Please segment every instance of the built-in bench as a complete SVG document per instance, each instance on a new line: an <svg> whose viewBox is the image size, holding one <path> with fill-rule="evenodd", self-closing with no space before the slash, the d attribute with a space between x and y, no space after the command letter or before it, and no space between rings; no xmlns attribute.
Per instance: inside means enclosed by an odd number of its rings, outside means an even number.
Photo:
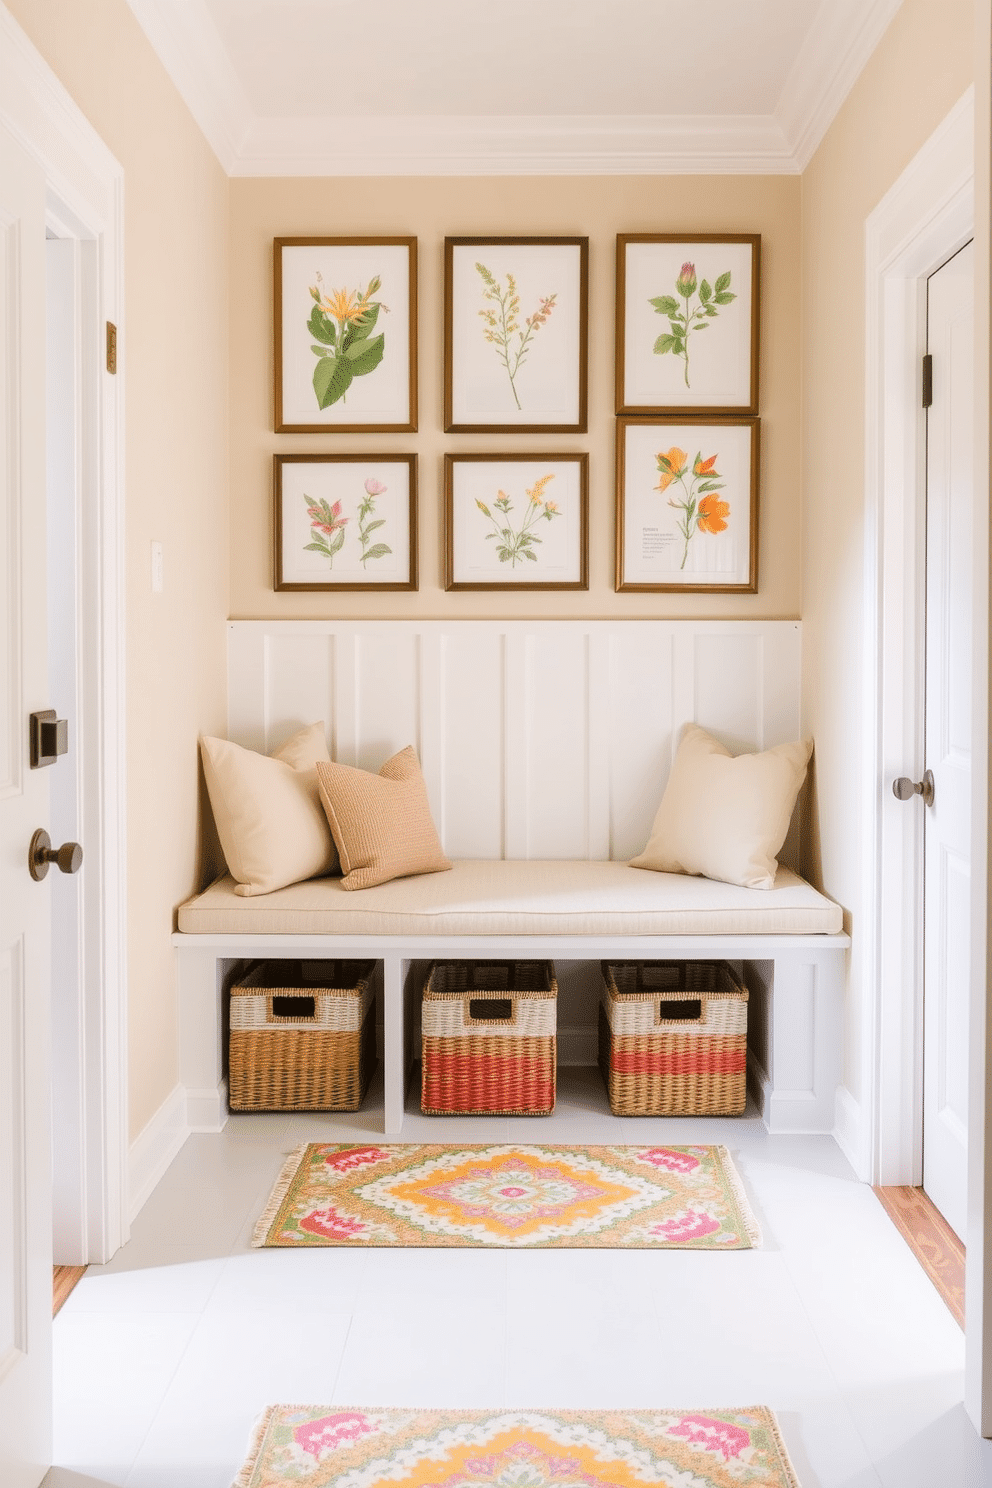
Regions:
<svg viewBox="0 0 992 1488"><path fill-rule="evenodd" d="M716 958L742 962L751 997L749 1063L765 1120L772 1131L830 1131L834 1121L834 1094L840 1078L840 1016L847 937L841 933L841 909L783 867L772 890L744 889L699 878L652 872L613 862L525 861L456 861L451 872L412 877L358 892L346 892L336 878L311 880L254 899L237 896L229 876L180 908L178 945L182 1076L192 1126L216 1130L225 1120L223 984L231 963L247 958L369 957L383 964L384 1131L400 1133L411 1057L413 963L432 959L488 957L574 961Z"/></svg>
<svg viewBox="0 0 992 1488"><path fill-rule="evenodd" d="M410 1064L416 964L439 958L548 958L597 970L600 959L726 959L740 964L750 993L749 1070L766 1124L775 1132L830 1132L842 1057L842 1007L847 948L840 909L783 866L772 890L744 889L713 881L630 868L625 861L644 846L682 724L694 718L734 749L761 749L799 736L800 634L794 622L237 622L230 625L230 738L267 752L301 724L324 717L333 758L371 769L409 742L418 748L439 833L454 869L348 893L335 878L311 880L256 898L240 898L223 878L179 910L180 1075L191 1129L218 1130L227 1118L223 1038L223 986L235 963L254 958L369 957L381 964L386 1134L400 1133ZM594 1063L595 1049L560 1020L559 1050ZM799 835L795 824L782 858L796 862Z"/></svg>

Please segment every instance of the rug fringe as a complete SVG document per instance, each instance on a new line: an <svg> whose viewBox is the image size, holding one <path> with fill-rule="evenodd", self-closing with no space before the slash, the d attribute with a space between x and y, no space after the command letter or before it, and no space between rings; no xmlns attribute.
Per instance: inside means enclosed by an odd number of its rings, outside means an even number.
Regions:
<svg viewBox="0 0 992 1488"><path fill-rule="evenodd" d="M244 1462L230 1488L251 1488L251 1481L264 1444L265 1439L272 1417L283 1407L275 1405L267 1407L255 1422L251 1430L246 1457Z"/></svg>
<svg viewBox="0 0 992 1488"><path fill-rule="evenodd" d="M727 1175L729 1185L741 1215L748 1240L754 1248L760 1248L763 1242L761 1229L754 1214L740 1174L730 1155L729 1149L723 1145L718 1145L717 1150Z"/></svg>
<svg viewBox="0 0 992 1488"><path fill-rule="evenodd" d="M779 1453L782 1467L788 1481L788 1488L801 1488L797 1473L792 1462L785 1444L777 1417L774 1411L767 1407L758 1408L766 1413L769 1421L769 1427ZM235 1487L240 1488L240 1484Z"/></svg>
<svg viewBox="0 0 992 1488"><path fill-rule="evenodd" d="M294 1177L309 1147L310 1143L302 1143L286 1157L265 1208L254 1228L250 1248L265 1248L269 1231L274 1223Z"/></svg>

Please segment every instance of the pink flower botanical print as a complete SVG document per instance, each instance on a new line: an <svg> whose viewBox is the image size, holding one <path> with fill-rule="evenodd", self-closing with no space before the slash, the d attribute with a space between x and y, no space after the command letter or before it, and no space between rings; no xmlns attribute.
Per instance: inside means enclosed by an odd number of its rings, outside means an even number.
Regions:
<svg viewBox="0 0 992 1488"><path fill-rule="evenodd" d="M486 266L477 262L475 266L485 285L483 293L487 306L477 313L483 318L485 339L493 345L507 373L517 409L522 409L515 382L517 374L530 351L533 338L549 319L555 306L557 293L539 299L538 307L520 324L520 300L514 275L507 271L505 290Z"/></svg>
<svg viewBox="0 0 992 1488"><path fill-rule="evenodd" d="M333 559L345 544L345 527L349 519L342 516L342 504L339 500L330 505L325 498L312 498L303 494L311 524L311 541L305 545L304 551L314 551L328 558L329 568L333 568Z"/></svg>
<svg viewBox="0 0 992 1488"><path fill-rule="evenodd" d="M720 275L712 286L705 278L699 282L694 262L685 261L677 277L675 287L677 298L669 294L653 298L649 301L657 313L669 319L670 331L658 336L652 349L658 355L671 354L684 361L684 386L690 387L689 339L691 334L707 329L710 321L719 314L719 308L728 305L738 297L729 288L732 276L730 270ZM691 305L698 288L699 304Z"/></svg>
<svg viewBox="0 0 992 1488"><path fill-rule="evenodd" d="M387 544L381 541L372 542L371 534L385 525L385 519L375 515L375 498L386 492L387 487L373 477L369 477L364 483L365 494L358 508L358 533L361 546L361 561L363 568L367 566L368 562L391 554L392 550Z"/></svg>

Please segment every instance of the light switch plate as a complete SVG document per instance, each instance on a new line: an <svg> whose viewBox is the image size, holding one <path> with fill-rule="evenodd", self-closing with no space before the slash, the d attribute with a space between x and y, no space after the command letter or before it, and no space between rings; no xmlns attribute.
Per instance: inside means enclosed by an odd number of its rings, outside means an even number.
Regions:
<svg viewBox="0 0 992 1488"><path fill-rule="evenodd" d="M164 568L162 543L158 541L151 541L151 588L153 593L162 593L164 586Z"/></svg>

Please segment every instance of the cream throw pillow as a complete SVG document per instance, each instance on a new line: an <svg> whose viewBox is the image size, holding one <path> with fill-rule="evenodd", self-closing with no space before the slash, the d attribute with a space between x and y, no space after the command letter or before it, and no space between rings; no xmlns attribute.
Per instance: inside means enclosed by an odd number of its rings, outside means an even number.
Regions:
<svg viewBox="0 0 992 1488"><path fill-rule="evenodd" d="M337 763L321 763L316 766L320 795L342 866L342 888L351 890L369 887L401 877L450 869L452 864L444 856L432 818L424 781L415 749L409 746L385 762L377 775Z"/></svg>
<svg viewBox="0 0 992 1488"><path fill-rule="evenodd" d="M647 847L630 865L659 871L698 875L747 887L772 888L777 867L776 856L787 835L794 805L806 774L813 741L803 741L777 746L764 752L735 757L701 727L690 723L684 730Z"/></svg>
<svg viewBox="0 0 992 1488"><path fill-rule="evenodd" d="M221 739L202 736L200 743L206 781L220 841L238 895L247 897L264 894L301 880L337 871L337 857L319 797L315 765L329 760L323 723L315 723L296 733L271 756L265 756Z"/></svg>

